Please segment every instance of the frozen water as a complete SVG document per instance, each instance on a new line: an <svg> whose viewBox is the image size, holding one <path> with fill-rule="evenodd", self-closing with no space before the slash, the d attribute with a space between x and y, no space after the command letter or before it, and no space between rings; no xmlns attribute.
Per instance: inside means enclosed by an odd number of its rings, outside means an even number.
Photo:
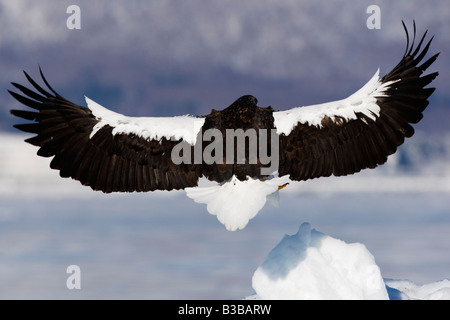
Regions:
<svg viewBox="0 0 450 320"><path fill-rule="evenodd" d="M309 223L302 223L297 234L290 236L286 235L278 245L269 253L267 257L254 273L252 283L258 297L262 299L389 299L379 268L376 264L374 258L364 245L358 243L348 244L343 241L336 239L312 229Z"/></svg>
<svg viewBox="0 0 450 320"><path fill-rule="evenodd" d="M450 300L450 281L447 279L423 285L417 285L411 281L407 280L402 280L386 279L385 282L391 299L402 300L416 299L425 300Z"/></svg>
<svg viewBox="0 0 450 320"><path fill-rule="evenodd" d="M207 213L205 206L196 204L182 192L161 192L142 194L124 194L104 195L69 179L61 179L57 171L48 169L48 160L36 156L36 148L23 143L23 135L0 135L0 299L76 299L80 298L123 299L222 299L241 298L254 293L251 279L257 267L285 234L295 234L301 222L308 221L318 230L348 243L362 243L375 258L383 277L391 279L407 279L409 293L401 289L399 280L386 280L390 299L445 297L445 281L438 281L449 277L450 251L450 199L448 190L448 164L442 165L437 173L428 166L426 175L402 175L383 168L349 177L320 179L288 187L280 191L280 208L265 206L243 231L229 232L212 216ZM79 265L82 273L80 290L68 290L66 286L66 267L73 264ZM440 285L439 289L432 294L414 295L420 288Z"/></svg>

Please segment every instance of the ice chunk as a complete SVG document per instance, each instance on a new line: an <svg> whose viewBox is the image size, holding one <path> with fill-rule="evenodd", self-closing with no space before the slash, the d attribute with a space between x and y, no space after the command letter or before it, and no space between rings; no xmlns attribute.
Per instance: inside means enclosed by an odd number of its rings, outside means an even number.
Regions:
<svg viewBox="0 0 450 320"><path fill-rule="evenodd" d="M271 251L263 262L254 273L252 281L253 287L258 297L264 299L388 299L386 288L379 269L372 255L363 244L357 243L348 244L343 241L336 239L312 229L309 223L303 223L296 234L291 236L286 235L278 245Z"/></svg>
<svg viewBox="0 0 450 320"><path fill-rule="evenodd" d="M385 282L388 288L391 293L395 290L396 294L392 294L393 297L399 300L417 299L424 300L450 300L450 280L446 279L439 281L427 284L420 286L408 280L401 280L385 279Z"/></svg>

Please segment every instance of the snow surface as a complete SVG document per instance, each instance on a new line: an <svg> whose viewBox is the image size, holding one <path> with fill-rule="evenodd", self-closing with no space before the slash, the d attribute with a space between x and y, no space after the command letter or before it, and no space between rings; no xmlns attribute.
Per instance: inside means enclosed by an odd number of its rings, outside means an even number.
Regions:
<svg viewBox="0 0 450 320"><path fill-rule="evenodd" d="M287 136L298 122L315 126L321 127L324 117L328 117L333 120L337 117L341 117L347 119L357 119L356 113L361 113L374 120L379 116L380 108L376 102L376 97L384 96L384 92L394 81L383 83L379 82L379 74L380 70L378 69L371 79L360 89L345 99L314 105L294 108L289 110L274 112L273 114L275 126L278 134L284 133Z"/></svg>
<svg viewBox="0 0 450 320"><path fill-rule="evenodd" d="M194 145L205 120L204 118L199 118L188 115L175 117L128 117L110 110L104 107L87 97L84 97L89 108L99 122L94 128L90 136L92 138L103 126L108 125L114 127L113 134L117 134L121 133L126 134L135 134L140 137L151 140L159 140L164 137L169 140L173 138L177 140L182 139L188 143Z"/></svg>
<svg viewBox="0 0 450 320"><path fill-rule="evenodd" d="M285 299L344 300L385 300L389 299L398 300L418 299L435 300L450 299L450 281L446 279L437 282L419 286L410 281L404 280L383 279L380 270L373 256L363 244L357 243L348 244L343 241L324 234L313 229L309 223L303 223L296 234L291 236L285 235L279 244L273 248L255 272L252 279L252 284L255 294L246 299L262 299L266 300Z"/></svg>

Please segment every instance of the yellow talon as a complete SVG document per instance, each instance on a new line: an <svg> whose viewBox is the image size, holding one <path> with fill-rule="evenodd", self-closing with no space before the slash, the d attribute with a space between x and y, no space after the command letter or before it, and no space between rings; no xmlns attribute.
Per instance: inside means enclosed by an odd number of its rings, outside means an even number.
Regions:
<svg viewBox="0 0 450 320"><path fill-rule="evenodd" d="M278 190L280 190L286 187L289 183L286 183L278 187Z"/></svg>

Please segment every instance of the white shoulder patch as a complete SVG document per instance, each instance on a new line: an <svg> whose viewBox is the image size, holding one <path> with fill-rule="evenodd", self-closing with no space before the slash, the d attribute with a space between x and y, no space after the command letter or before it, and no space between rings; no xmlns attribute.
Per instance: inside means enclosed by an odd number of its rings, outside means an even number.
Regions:
<svg viewBox="0 0 450 320"><path fill-rule="evenodd" d="M313 126L322 127L322 120L327 116L333 120L337 117L341 117L349 120L357 118L356 113L361 113L374 120L379 116L380 108L376 102L376 97L384 96L386 90L394 81L383 83L379 82L379 68L374 75L363 87L353 94L345 99L330 102L321 104L295 108L284 111L273 112L275 126L278 134L283 134L288 135L297 123L308 124Z"/></svg>
<svg viewBox="0 0 450 320"><path fill-rule="evenodd" d="M114 128L113 135L118 134L134 134L148 140L159 140L164 137L169 140L173 138L177 140L182 139L193 146L196 141L197 135L200 131L204 123L205 118L197 118L189 115L174 117L130 117L111 111L85 96L86 102L88 107L99 122L93 129L90 138L92 138L103 126L108 125Z"/></svg>

